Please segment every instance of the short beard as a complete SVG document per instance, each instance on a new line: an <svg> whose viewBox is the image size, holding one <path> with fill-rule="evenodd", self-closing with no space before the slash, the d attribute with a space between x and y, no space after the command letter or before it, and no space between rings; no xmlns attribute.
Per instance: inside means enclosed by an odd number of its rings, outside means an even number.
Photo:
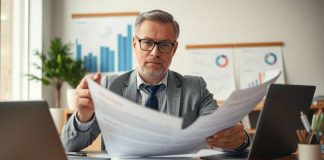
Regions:
<svg viewBox="0 0 324 160"><path fill-rule="evenodd" d="M162 70L161 70L154 72L150 72L144 68L141 68L140 66L140 70L144 75L145 76L149 78L158 79L158 78L162 78L165 74L166 72Z"/></svg>

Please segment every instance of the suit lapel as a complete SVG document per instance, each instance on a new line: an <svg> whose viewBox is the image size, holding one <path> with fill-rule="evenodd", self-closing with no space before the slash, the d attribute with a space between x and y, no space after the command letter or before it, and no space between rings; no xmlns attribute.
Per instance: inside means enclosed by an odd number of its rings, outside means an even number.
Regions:
<svg viewBox="0 0 324 160"><path fill-rule="evenodd" d="M136 83L137 85L136 76L136 71L133 71L129 77L129 80L125 82L124 83L124 87L122 88L123 96L124 97L134 102L137 102L137 87Z"/></svg>
<svg viewBox="0 0 324 160"><path fill-rule="evenodd" d="M172 71L169 71L168 79L167 86L168 84L167 91L167 110L169 110L170 114L175 116L179 116L180 108L181 91L182 89L180 84L181 84L178 79L177 79Z"/></svg>

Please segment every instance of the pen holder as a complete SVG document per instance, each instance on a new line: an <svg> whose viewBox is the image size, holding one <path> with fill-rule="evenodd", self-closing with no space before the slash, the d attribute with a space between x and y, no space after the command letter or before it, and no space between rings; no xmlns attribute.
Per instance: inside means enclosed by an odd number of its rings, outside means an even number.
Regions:
<svg viewBox="0 0 324 160"><path fill-rule="evenodd" d="M320 144L298 144L298 159L301 160L320 160L321 158Z"/></svg>

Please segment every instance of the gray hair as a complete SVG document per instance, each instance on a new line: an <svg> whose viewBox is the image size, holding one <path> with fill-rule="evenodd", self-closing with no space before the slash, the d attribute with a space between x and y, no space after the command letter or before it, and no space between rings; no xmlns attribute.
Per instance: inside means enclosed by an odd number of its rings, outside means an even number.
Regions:
<svg viewBox="0 0 324 160"><path fill-rule="evenodd" d="M141 13L137 18L135 22L135 29L137 30L140 26L145 20L149 20L164 23L171 23L175 32L176 36L177 39L178 37L180 32L179 25L174 19L172 15L170 13L160 10L152 10L150 11Z"/></svg>

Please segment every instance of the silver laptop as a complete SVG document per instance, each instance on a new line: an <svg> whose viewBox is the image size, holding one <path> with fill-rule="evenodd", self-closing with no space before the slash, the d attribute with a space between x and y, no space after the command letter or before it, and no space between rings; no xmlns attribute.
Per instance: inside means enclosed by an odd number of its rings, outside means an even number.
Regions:
<svg viewBox="0 0 324 160"><path fill-rule="evenodd" d="M14 102L0 102L0 160L16 160L21 159L44 160L63 160L67 159L62 145L58 134L53 121L51 117L47 103L44 101L18 101Z"/></svg>
<svg viewBox="0 0 324 160"><path fill-rule="evenodd" d="M204 157L204 159L219 159L217 158L226 159L271 159L284 156L289 155L297 150L298 141L296 133L296 129L302 129L303 127L300 117L300 112L302 111L307 114L309 110L315 90L315 86L293 85L273 84L269 87L263 108L259 116L255 134L252 142L250 151L246 151L238 153L230 153L219 156Z"/></svg>

